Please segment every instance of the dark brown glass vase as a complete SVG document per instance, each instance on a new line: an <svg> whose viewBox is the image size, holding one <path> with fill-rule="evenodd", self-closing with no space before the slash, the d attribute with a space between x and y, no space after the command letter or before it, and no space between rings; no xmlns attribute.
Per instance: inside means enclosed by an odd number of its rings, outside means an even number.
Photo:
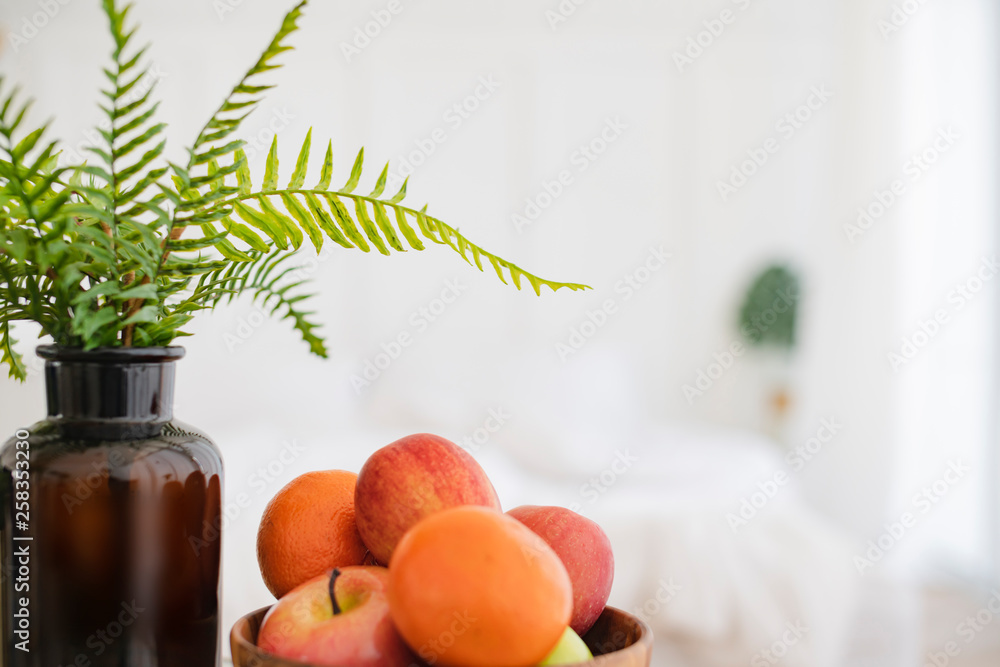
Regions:
<svg viewBox="0 0 1000 667"><path fill-rule="evenodd" d="M48 418L15 433L0 453L0 560L2 579L2 667L214 667L219 661L220 620L220 548L222 463L219 451L205 435L172 419L175 362L185 353L182 348L108 348L89 351L45 345L37 351L44 359Z"/></svg>

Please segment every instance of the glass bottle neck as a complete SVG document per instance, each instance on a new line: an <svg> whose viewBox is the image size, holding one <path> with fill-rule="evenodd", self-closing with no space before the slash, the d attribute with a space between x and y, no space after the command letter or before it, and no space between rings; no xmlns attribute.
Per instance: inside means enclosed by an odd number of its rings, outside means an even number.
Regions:
<svg viewBox="0 0 1000 667"><path fill-rule="evenodd" d="M46 359L45 372L47 407L50 420L65 424L79 423L112 425L117 424L160 424L172 420L175 362L183 353L181 348L111 349L86 351L43 345L38 354Z"/></svg>

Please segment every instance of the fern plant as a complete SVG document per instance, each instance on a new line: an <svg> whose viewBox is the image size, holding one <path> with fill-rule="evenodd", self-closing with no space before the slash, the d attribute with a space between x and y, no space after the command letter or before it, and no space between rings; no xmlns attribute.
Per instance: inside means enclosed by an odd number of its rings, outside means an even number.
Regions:
<svg viewBox="0 0 1000 667"><path fill-rule="evenodd" d="M127 18L132 5L120 6L118 0L101 0L114 44L101 106L108 122L98 130L102 140L84 163L59 166L57 142L44 140L48 127L25 128L30 101L22 104L0 77L0 363L6 364L12 377L23 380L26 372L10 327L16 321L33 321L59 345L81 347L166 345L186 334L183 329L195 314L248 292L275 316L289 319L314 354L327 356L324 340L304 303L303 282L289 281L296 252L307 239L318 252L328 241L344 248L385 254L425 249L425 242L447 246L482 271L487 263L502 281L520 289L524 281L539 295L542 288L582 290L586 285L545 280L472 243L456 229L421 209L403 204L408 182L390 196L385 192L388 163L367 195L359 192L365 153L360 150L343 185L335 186L332 142L328 142L322 162L313 160L312 129L306 135L291 173L279 182L278 146L272 142L262 178L255 184L237 134L243 120L258 106L268 88L263 75L280 67L275 58L292 47L286 43L301 19L304 0L287 13L269 45L204 125L181 164L165 160L164 124L156 120L155 83L144 91L146 47L134 48L135 28ZM320 166L315 185L305 184L311 162Z"/></svg>

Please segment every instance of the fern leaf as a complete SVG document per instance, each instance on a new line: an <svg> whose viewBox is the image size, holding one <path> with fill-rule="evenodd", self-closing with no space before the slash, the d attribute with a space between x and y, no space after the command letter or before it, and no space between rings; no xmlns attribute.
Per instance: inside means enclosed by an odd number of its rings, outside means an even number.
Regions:
<svg viewBox="0 0 1000 667"><path fill-rule="evenodd" d="M430 229L436 229L441 237L447 239L453 238L461 244L460 254L465 258L465 250L474 250L489 260L503 281L503 269L507 269L512 281L517 289L520 289L519 278L524 277L528 280L536 294L540 295L542 286L548 287L554 292L564 288L573 291L592 289L585 284L560 282L543 279L523 270L518 266L491 253L472 243L457 231L438 219L425 215L423 215ZM454 248L458 249L457 244L449 243Z"/></svg>
<svg viewBox="0 0 1000 667"><path fill-rule="evenodd" d="M158 301L158 294L157 287L151 284L142 284L122 290L115 290L111 295L114 301L126 301L135 298L150 299L148 300Z"/></svg>
<svg viewBox="0 0 1000 667"><path fill-rule="evenodd" d="M172 240L168 239L166 246L171 252L183 252L196 250L200 250L214 246L228 236L228 231L212 234L212 235L194 239L176 239Z"/></svg>
<svg viewBox="0 0 1000 667"><path fill-rule="evenodd" d="M101 341L93 336L97 331L110 325L114 322L119 319L118 313L112 307L104 307L89 317L79 319L79 324L74 327L76 333L80 335L85 342L84 349L92 349L100 346Z"/></svg>
<svg viewBox="0 0 1000 667"><path fill-rule="evenodd" d="M128 317L123 323L124 326L134 325L140 323L147 323L154 322L159 318L160 312L160 308L156 305L151 304L141 307Z"/></svg>
<svg viewBox="0 0 1000 667"><path fill-rule="evenodd" d="M277 152L277 138L276 135L273 139L267 158L265 168L265 172L262 187L264 191L272 191L277 189L278 169L279 164Z"/></svg>
<svg viewBox="0 0 1000 667"><path fill-rule="evenodd" d="M118 182L124 182L143 171L157 158L161 155L167 142L163 141L150 150L144 153L140 159L132 165L121 170L117 175ZM117 198L118 205L123 205L130 200L122 196ZM161 174L166 172L160 171Z"/></svg>
<svg viewBox="0 0 1000 667"><path fill-rule="evenodd" d="M366 253L370 251L370 247L364 237L360 234L358 230L343 204L334 194L328 193L324 193L331 210L348 239L358 248Z"/></svg>
<svg viewBox="0 0 1000 667"><path fill-rule="evenodd" d="M19 161L34 147L38 140L42 135L46 128L43 126L31 132L23 139L14 146L10 153L15 160Z"/></svg>
<svg viewBox="0 0 1000 667"><path fill-rule="evenodd" d="M235 159L238 165L238 169L236 173L238 184L238 190L241 195L248 195L252 190L252 181L247 159L243 150L240 149L235 152Z"/></svg>
<svg viewBox="0 0 1000 667"><path fill-rule="evenodd" d="M372 205L378 227L387 241L390 247L397 251L404 252L406 250L397 237L386 213L385 206L381 202L375 201Z"/></svg>
<svg viewBox="0 0 1000 667"><path fill-rule="evenodd" d="M254 209L241 203L236 203L235 208L236 214L251 226L256 228L265 233L278 248L282 250L288 250L288 241L286 237L282 226Z"/></svg>
<svg viewBox="0 0 1000 667"><path fill-rule="evenodd" d="M441 240L439 236L436 236L429 223L426 214L426 206L417 213L416 216L421 233L427 238L436 243L445 243L445 241Z"/></svg>
<svg viewBox="0 0 1000 667"><path fill-rule="evenodd" d="M232 235L246 243L255 251L267 253L270 249L269 245L247 226L235 221L230 217L225 217L220 221L224 228Z"/></svg>
<svg viewBox="0 0 1000 667"><path fill-rule="evenodd" d="M112 109L111 110L105 109L112 121L116 121L142 108L149 103L154 88L152 85L144 94L137 99ZM124 103L124 99L118 101Z"/></svg>
<svg viewBox="0 0 1000 667"><path fill-rule="evenodd" d="M311 144L311 137L312 129L310 128L307 132L296 162L296 166L288 186L288 190L295 190L300 188L304 182L308 165L309 155Z"/></svg>
<svg viewBox="0 0 1000 667"><path fill-rule="evenodd" d="M119 158L125 157L131 153L134 149L148 142L153 137L158 134L166 127L166 123L159 123L148 128L141 134L128 142L124 145L115 149L115 155ZM116 133L121 136L120 128L116 128Z"/></svg>
<svg viewBox="0 0 1000 667"><path fill-rule="evenodd" d="M364 148L362 147L359 151L351 171L349 179L341 189L340 192L347 193L351 193L359 183L363 168Z"/></svg>
<svg viewBox="0 0 1000 667"><path fill-rule="evenodd" d="M364 150L359 150L347 182L338 190L328 190L332 177L332 143L328 144L317 188L303 191L311 146L311 129L300 150L292 177L286 190L276 189L279 171L276 138L272 143L265 170L264 183L259 192L247 192L251 178L247 172L237 178L241 189L235 199L236 212L250 224L268 233L276 243L279 231L296 249L302 243L304 230L318 251L322 246L324 234L343 248L355 247L367 253L373 247L383 255L406 251L407 247L420 251L426 248L420 234L434 243L448 246L468 263L482 271L488 261L502 282L512 284L519 290L526 281L537 295L544 286L556 291L564 288L573 291L589 288L582 284L551 281L539 277L471 242L454 228L426 213L426 207L418 211L400 204L406 195L408 180L404 180L398 192L390 198L382 199L388 179L389 164L383 168L370 194L365 196L354 193L363 172ZM244 201L258 199L260 212L244 206ZM345 205L344 198L353 202L353 215ZM274 204L280 200L283 211ZM416 229L410 223L416 220Z"/></svg>
<svg viewBox="0 0 1000 667"><path fill-rule="evenodd" d="M386 185L389 166L387 162L379 177L372 191L368 196L374 199L380 197L384 190Z"/></svg>
<svg viewBox="0 0 1000 667"><path fill-rule="evenodd" d="M323 208L320 202L313 193L307 193L305 197L308 207L318 222L322 230L336 243L346 248L351 248L355 247L341 232L334 221L330 216Z"/></svg>
<svg viewBox="0 0 1000 667"><path fill-rule="evenodd" d="M257 84L260 74L279 67L274 61L277 56L291 48L285 44L286 38L298 29L297 22L301 15L303 7L307 4L306 0L302 0L283 17L281 25L269 44L253 66L248 70L232 90L203 128L194 143L193 150L197 152L210 141L220 141L239 129L240 123L223 124L222 121L233 120L226 115L236 109L255 109L260 100L259 94L271 87ZM239 120L246 117L247 113L241 116Z"/></svg>
<svg viewBox="0 0 1000 667"><path fill-rule="evenodd" d="M413 249L420 251L425 249L425 247L407 221L405 212L400 208L394 208L397 224L404 237ZM388 200L393 204L392 200Z"/></svg>
<svg viewBox="0 0 1000 667"><path fill-rule="evenodd" d="M309 213L298 201L294 196L286 193L281 193L281 200L290 214L295 218L301 228L305 229L317 252L322 249L323 241L323 234Z"/></svg>
<svg viewBox="0 0 1000 667"><path fill-rule="evenodd" d="M355 210L358 221L367 238L376 248L381 254L386 255L390 254L386 246L368 215L366 210L365 201L360 198L354 198Z"/></svg>
<svg viewBox="0 0 1000 667"><path fill-rule="evenodd" d="M12 347L16 342L10 332L10 323L5 321L0 324L0 355L0 363L5 363L8 367L8 376L18 381L24 382L27 377L27 369L23 361L23 357Z"/></svg>
<svg viewBox="0 0 1000 667"><path fill-rule="evenodd" d="M159 106L159 101L149 106L151 107L142 113L134 117L123 125L118 128L118 132L123 135L141 126L153 117L157 111Z"/></svg>
<svg viewBox="0 0 1000 667"><path fill-rule="evenodd" d="M290 241L293 249L298 249L301 245L304 239L302 231L299 228L290 218L279 211L271 204L268 197L264 196L257 198L263 214L267 215L271 220L277 221Z"/></svg>
<svg viewBox="0 0 1000 667"><path fill-rule="evenodd" d="M300 304L311 296L307 294L289 294L301 286L303 282L289 279L298 267L289 264L296 253L286 252L256 253L251 262L227 267L202 276L192 296L178 307L180 314L213 307L225 298L231 299L243 293L250 293L252 301L258 301L275 316L291 320L294 328L309 346L311 352L325 358L328 354L322 337L315 333L320 326L309 319L313 313L301 309Z"/></svg>
<svg viewBox="0 0 1000 667"><path fill-rule="evenodd" d="M393 197L388 200L388 203L392 204L396 204L402 201L405 197L407 192L407 188L408 182L409 177L407 176L404 180L398 192Z"/></svg>
<svg viewBox="0 0 1000 667"><path fill-rule="evenodd" d="M192 161L192 167L201 164L208 163L219 158L233 153L239 149L245 143L242 141L234 141L228 143L221 147L210 149L194 155Z"/></svg>
<svg viewBox="0 0 1000 667"><path fill-rule="evenodd" d="M314 189L324 191L329 189L332 179L333 166L332 141L329 141L321 173L320 181L319 182Z"/></svg>

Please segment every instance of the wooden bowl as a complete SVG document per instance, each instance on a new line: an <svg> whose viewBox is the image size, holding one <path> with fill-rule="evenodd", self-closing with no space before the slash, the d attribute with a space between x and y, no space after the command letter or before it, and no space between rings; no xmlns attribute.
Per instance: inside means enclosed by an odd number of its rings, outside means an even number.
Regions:
<svg viewBox="0 0 1000 667"><path fill-rule="evenodd" d="M596 658L581 664L590 667L650 667L653 638L650 628L638 618L612 607L607 607L584 639ZM232 629L230 637L234 667L304 667L304 663L280 658L265 653L256 646L257 635L262 621L269 607L265 607L239 619Z"/></svg>

